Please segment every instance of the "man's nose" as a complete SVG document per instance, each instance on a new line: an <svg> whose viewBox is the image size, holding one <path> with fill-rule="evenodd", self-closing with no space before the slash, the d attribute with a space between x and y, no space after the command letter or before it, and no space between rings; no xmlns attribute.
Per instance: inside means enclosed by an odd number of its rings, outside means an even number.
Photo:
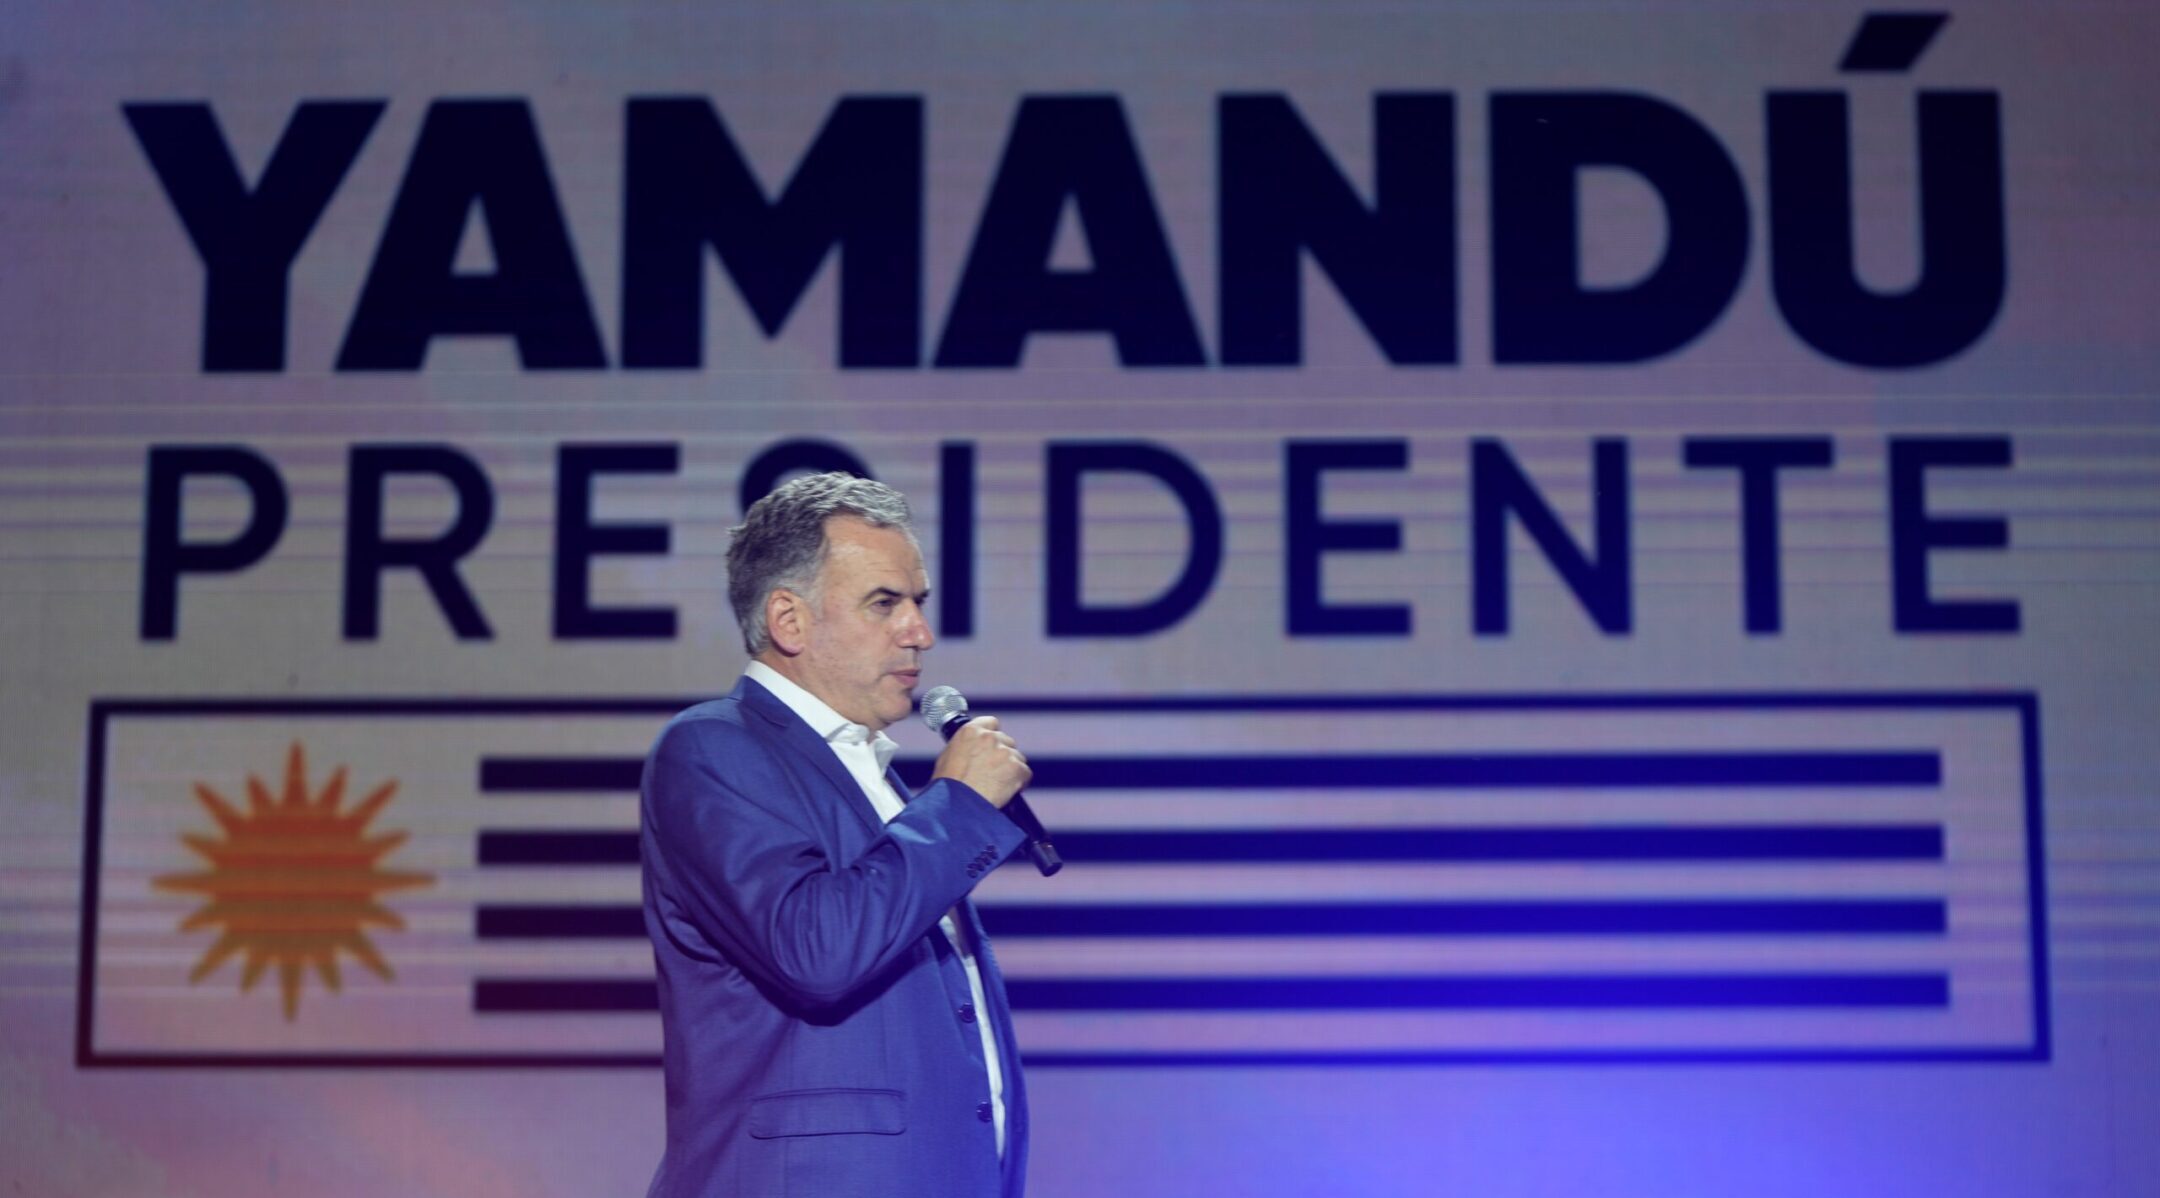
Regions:
<svg viewBox="0 0 2160 1198"><path fill-rule="evenodd" d="M900 646L926 652L935 644L935 637L921 607L910 604L908 617L903 626Z"/></svg>

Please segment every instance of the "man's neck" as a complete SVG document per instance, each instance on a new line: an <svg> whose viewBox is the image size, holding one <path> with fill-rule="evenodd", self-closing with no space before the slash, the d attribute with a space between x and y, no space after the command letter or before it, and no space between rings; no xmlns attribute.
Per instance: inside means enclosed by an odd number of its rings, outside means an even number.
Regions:
<svg viewBox="0 0 2160 1198"><path fill-rule="evenodd" d="M816 691L797 670L793 659L772 648L753 656L752 660L772 670L809 693L816 694Z"/></svg>
<svg viewBox="0 0 2160 1198"><path fill-rule="evenodd" d="M755 655L752 660L775 673L827 707L837 716L852 723L862 723L874 733L882 732L886 725L873 719L866 721L858 721L844 713L825 696L819 692L795 666L795 660L772 649L767 652Z"/></svg>

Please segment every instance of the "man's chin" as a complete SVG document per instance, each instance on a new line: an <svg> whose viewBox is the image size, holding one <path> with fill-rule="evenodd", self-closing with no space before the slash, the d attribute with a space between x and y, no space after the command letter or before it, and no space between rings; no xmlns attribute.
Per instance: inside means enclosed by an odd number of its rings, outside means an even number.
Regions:
<svg viewBox="0 0 2160 1198"><path fill-rule="evenodd" d="M896 694L883 695L885 701L876 713L887 726L903 721L911 715L914 709L912 688L899 690Z"/></svg>

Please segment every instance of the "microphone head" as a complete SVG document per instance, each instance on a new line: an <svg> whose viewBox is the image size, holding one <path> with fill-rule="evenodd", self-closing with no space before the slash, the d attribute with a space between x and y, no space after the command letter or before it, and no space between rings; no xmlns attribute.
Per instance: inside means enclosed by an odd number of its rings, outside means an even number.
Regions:
<svg viewBox="0 0 2160 1198"><path fill-rule="evenodd" d="M966 720L969 708L967 700L956 688L949 686L938 686L925 693L920 703L921 717L925 725L935 732L945 736L946 727L956 719Z"/></svg>

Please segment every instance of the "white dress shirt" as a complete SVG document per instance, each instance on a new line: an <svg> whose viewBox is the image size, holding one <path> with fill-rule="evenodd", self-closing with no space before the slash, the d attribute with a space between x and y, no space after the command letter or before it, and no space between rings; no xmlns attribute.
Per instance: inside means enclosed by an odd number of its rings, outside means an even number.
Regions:
<svg viewBox="0 0 2160 1198"><path fill-rule="evenodd" d="M824 739L886 823L901 813L904 801L887 779L888 766L898 747L892 738L846 719L810 692L762 662L752 660L744 675L768 689ZM980 970L954 910L949 910L938 923L964 966L985 1060L997 1148L1001 1156L1004 1148L1006 1115L1001 1064Z"/></svg>

